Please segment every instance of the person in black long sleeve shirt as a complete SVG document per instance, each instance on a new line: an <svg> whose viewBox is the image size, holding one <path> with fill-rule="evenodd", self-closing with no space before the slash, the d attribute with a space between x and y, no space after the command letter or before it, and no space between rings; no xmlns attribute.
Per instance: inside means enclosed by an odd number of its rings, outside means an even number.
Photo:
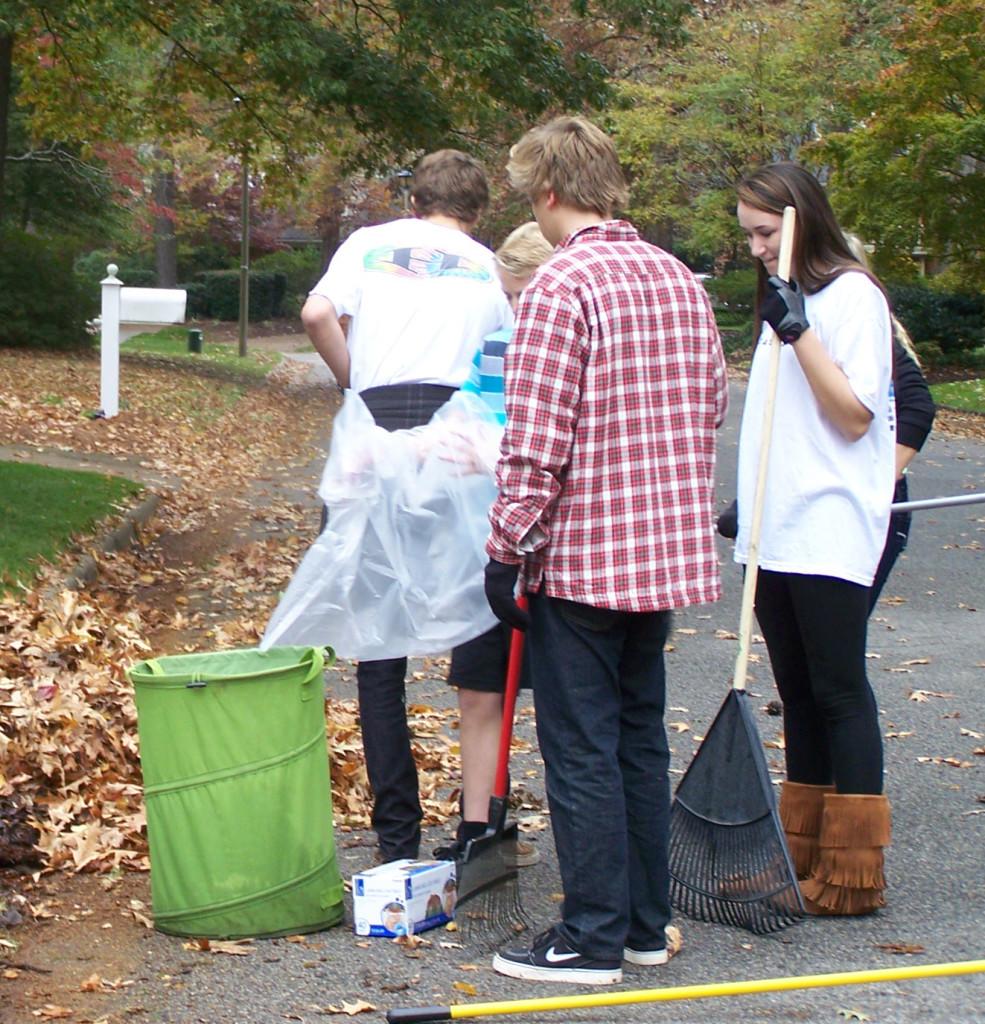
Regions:
<svg viewBox="0 0 985 1024"><path fill-rule="evenodd" d="M897 426L896 449L896 481L893 502L902 502L908 500L906 468L924 444L931 430L936 410L927 382L917 362L899 338L906 336L903 328L894 317L893 360L893 377ZM870 590L869 605L870 614L877 602L889 574L907 543L912 514L908 512L893 513L891 517L886 543ZM718 519L718 533L733 540L737 531L737 503L733 502Z"/></svg>
<svg viewBox="0 0 985 1024"><path fill-rule="evenodd" d="M896 408L897 429L896 444L896 483L893 500L898 503L908 500L906 468L924 444L932 426L936 410L927 382L918 364L899 338L903 328L894 319L893 360L893 378ZM899 555L906 547L912 516L911 512L893 512L891 517L886 544L870 592L869 605L870 613L877 602L887 578Z"/></svg>

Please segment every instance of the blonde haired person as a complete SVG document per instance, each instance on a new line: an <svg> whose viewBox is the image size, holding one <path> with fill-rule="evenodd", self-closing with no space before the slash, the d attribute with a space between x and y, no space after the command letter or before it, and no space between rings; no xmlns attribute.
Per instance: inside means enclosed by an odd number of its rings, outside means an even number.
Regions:
<svg viewBox="0 0 985 1024"><path fill-rule="evenodd" d="M488 827L489 802L494 786L511 631L501 623L458 649L458 657L453 659L447 682L458 690L462 776L461 818L454 843L436 848L433 855L442 859L462 859L469 841L483 835ZM515 313L522 292L540 266L554 251L534 220L513 230L494 254L501 288ZM503 368L505 353L513 332L511 326L488 334L473 360L471 375L460 390L478 396L503 426L506 421ZM528 866L540 860L538 850L528 841L516 843L516 866ZM461 667L470 663L477 667L463 674Z"/></svg>
<svg viewBox="0 0 985 1024"><path fill-rule="evenodd" d="M628 193L613 143L600 129L581 117L560 117L527 133L512 149L508 168L511 184L528 198L541 232L555 250L522 293L505 362L506 425L497 470L498 497L490 514L486 595L500 620L527 631L525 648L564 896L560 921L523 946L504 950L492 960L495 971L521 979L609 985L622 980L622 961L653 967L667 962L665 927L670 919L668 863L669 751L663 720L666 687L663 650L674 608L718 599L721 584L712 531L715 431L726 413L727 385L724 357L708 298L690 271L674 257L642 240L632 224L613 217ZM529 616L515 602L517 580L529 599Z"/></svg>
<svg viewBox="0 0 985 1024"><path fill-rule="evenodd" d="M522 291L530 282L535 272L553 253L553 247L544 237L536 221L530 221L513 230L495 252L498 275L504 292L515 314ZM506 349L513 332L511 327L489 334L474 357L471 376L461 390L479 395L494 412L500 424L506 424L503 379L503 365Z"/></svg>

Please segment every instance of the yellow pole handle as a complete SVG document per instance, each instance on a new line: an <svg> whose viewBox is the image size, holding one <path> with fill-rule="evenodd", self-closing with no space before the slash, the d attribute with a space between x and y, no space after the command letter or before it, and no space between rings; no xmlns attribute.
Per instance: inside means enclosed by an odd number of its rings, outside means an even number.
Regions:
<svg viewBox="0 0 985 1024"><path fill-rule="evenodd" d="M451 1019L586 1008L733 996L852 985L985 973L985 959L979 960L836 973L684 986L656 989L618 991L586 995L453 1005L448 1008Z"/></svg>

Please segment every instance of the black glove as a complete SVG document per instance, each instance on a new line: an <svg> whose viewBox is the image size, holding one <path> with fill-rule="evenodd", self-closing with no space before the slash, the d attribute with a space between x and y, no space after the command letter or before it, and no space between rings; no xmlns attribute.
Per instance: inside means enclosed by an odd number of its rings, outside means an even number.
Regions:
<svg viewBox="0 0 985 1024"><path fill-rule="evenodd" d="M760 312L763 319L770 324L783 343L794 343L810 326L806 317L803 293L795 281L786 281L774 275L768 279L769 289L762 301Z"/></svg>
<svg viewBox="0 0 985 1024"><path fill-rule="evenodd" d="M717 532L722 536L729 539L735 539L737 535L738 525L738 515L737 498L721 513L717 520Z"/></svg>
<svg viewBox="0 0 985 1024"><path fill-rule="evenodd" d="M500 621L518 630L525 631L529 624L529 614L518 606L515 596L515 589L520 566L502 563L491 558L485 568L484 585L485 593L491 609Z"/></svg>

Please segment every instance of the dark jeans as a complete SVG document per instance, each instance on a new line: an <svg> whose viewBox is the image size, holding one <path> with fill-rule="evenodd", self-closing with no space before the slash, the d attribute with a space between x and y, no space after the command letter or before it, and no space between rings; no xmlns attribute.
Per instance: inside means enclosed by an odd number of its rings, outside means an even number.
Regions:
<svg viewBox="0 0 985 1024"><path fill-rule="evenodd" d="M883 754L876 701L866 676L865 649L869 588L835 578L759 570L754 608L768 648L773 672L783 705L787 776L791 781L814 785L833 785L842 794L881 794L883 790Z"/></svg>
<svg viewBox="0 0 985 1024"><path fill-rule="evenodd" d="M362 738L368 776L374 795L372 823L377 834L381 855L385 861L401 858L417 859L420 847L422 810L419 799L418 776L411 749L405 702L406 658L361 661L356 668ZM453 388L427 384L400 384L369 389L360 393L378 425L390 431L427 424L435 412L455 392ZM322 530L328 520L323 510Z"/></svg>
<svg viewBox="0 0 985 1024"><path fill-rule="evenodd" d="M639 949L663 948L670 915L668 862L669 788L669 752L663 720L665 701L664 646L671 622L671 612L631 613L600 609L538 594L530 597L531 624L527 633L526 652L533 685L538 737L545 764L546 786L564 894L561 931L566 941L585 956L621 961L624 944Z"/></svg>
<svg viewBox="0 0 985 1024"><path fill-rule="evenodd" d="M406 713L405 696L406 658L362 661L357 666L357 683L363 746L369 780L374 796L371 820L377 834L381 856L386 860L405 858L417 859L420 847L422 810L419 799L417 768L412 753Z"/></svg>
<svg viewBox="0 0 985 1024"><path fill-rule="evenodd" d="M899 556L906 547L912 520L912 512L891 513L886 543L869 593L869 613L875 607L885 583ZM908 500L908 486L905 474L896 483L893 502L903 502Z"/></svg>

